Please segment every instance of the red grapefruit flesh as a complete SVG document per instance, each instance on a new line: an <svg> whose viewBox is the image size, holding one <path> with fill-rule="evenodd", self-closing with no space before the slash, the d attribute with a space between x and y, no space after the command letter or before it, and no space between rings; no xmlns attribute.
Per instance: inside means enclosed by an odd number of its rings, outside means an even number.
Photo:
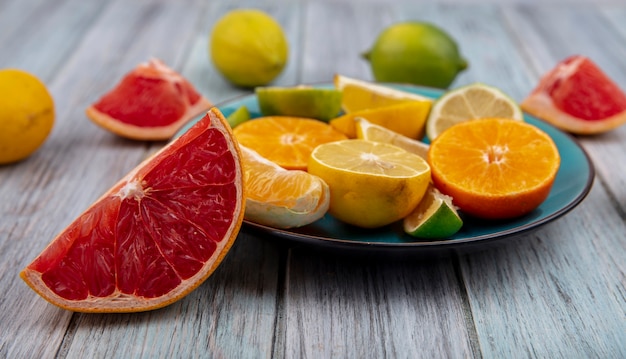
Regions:
<svg viewBox="0 0 626 359"><path fill-rule="evenodd" d="M521 104L523 110L552 124L561 129L574 134L596 134L606 132L626 123L626 94L593 62L587 57L575 55L560 62L557 66L542 77L538 85Z"/></svg>
<svg viewBox="0 0 626 359"><path fill-rule="evenodd" d="M244 208L243 180L240 150L222 114L214 107L207 115L187 132L134 169L93 204L51 242L20 274L29 286L51 303L68 310L84 312L133 312L151 310L171 304L189 293L204 281L218 266L235 240L243 220Z"/></svg>
<svg viewBox="0 0 626 359"><path fill-rule="evenodd" d="M139 65L122 79L114 88L86 110L87 116L96 124L120 136L136 140L166 140L172 137L181 126L189 120L210 108L212 104L198 92L189 81L157 59L153 59L148 62Z"/></svg>

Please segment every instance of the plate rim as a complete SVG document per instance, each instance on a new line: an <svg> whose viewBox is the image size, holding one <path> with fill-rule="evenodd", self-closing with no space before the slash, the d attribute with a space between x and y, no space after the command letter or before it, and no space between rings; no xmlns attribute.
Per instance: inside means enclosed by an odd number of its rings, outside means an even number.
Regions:
<svg viewBox="0 0 626 359"><path fill-rule="evenodd" d="M588 175L580 192L567 204L549 215L529 223L490 234L484 234L468 238L433 240L418 240L407 242L384 242L335 238L295 232L291 229L280 229L249 221L244 219L242 229L249 229L263 232L283 239L303 244L327 247L334 246L350 249L383 249L404 250L435 249L452 249L480 244L522 235L536 229L561 217L568 213L576 207L587 197L593 186L596 172L591 158L585 149L573 135L557 128L551 124L533 115L523 112L524 116L540 122L552 130L557 132L564 136L580 150L585 159L585 163L588 168ZM423 86L399 83L377 82L375 83L401 89L416 89L417 93L436 100L446 90ZM221 110L225 107L249 98L253 98L257 95L253 92L234 97L220 102L213 106ZM181 126L174 137L180 136L181 131L197 120L198 115ZM330 82L305 83L304 86L334 86ZM438 97L432 97L427 94L434 94Z"/></svg>

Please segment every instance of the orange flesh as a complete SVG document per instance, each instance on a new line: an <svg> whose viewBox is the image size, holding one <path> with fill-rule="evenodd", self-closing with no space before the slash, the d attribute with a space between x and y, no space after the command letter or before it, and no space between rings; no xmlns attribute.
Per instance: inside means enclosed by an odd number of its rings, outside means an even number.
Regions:
<svg viewBox="0 0 626 359"><path fill-rule="evenodd" d="M314 119L280 116L268 116L245 122L235 128L234 132L237 139L242 145L256 151L260 155L286 169L293 169L306 170L310 154L317 145L328 142L346 139L345 135L339 132L326 123Z"/></svg>
<svg viewBox="0 0 626 359"><path fill-rule="evenodd" d="M485 218L510 218L520 216L533 210L547 197L559 167L560 159L557 149L552 140L544 133L531 125L506 119L487 119L472 121L458 125L446 131L431 144L428 157L432 170L433 180L437 188L442 192L453 197L455 205L468 214Z"/></svg>

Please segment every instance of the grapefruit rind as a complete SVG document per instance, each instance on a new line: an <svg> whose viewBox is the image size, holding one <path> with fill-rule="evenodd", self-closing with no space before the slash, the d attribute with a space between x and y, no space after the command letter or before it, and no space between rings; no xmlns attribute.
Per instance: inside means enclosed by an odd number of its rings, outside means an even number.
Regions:
<svg viewBox="0 0 626 359"><path fill-rule="evenodd" d="M573 134L584 135L590 135L599 134L610 131L626 123L626 110L620 113L603 119L595 120L585 120L568 114L558 109L553 102L551 98L544 93L532 93L521 104L522 109L526 112L549 123L562 130Z"/></svg>
<svg viewBox="0 0 626 359"><path fill-rule="evenodd" d="M191 292L207 279L221 263L236 239L243 220L245 207L241 152L224 117L216 108L212 108L206 116L184 134L164 147L134 169L95 202L80 216L54 239L26 268L21 271L20 276L31 288L47 301L61 308L78 312L110 313L117 312L138 312L162 308L179 300ZM88 295L85 299L73 300L63 297L52 290L44 281L41 269L59 264L71 249L79 231L100 230L95 234L105 241L114 235L112 227L121 220L104 211L100 211L103 206L118 205L130 197L140 198L149 195L150 186L141 191L141 187L148 185L142 179L158 168L160 163L184 151L192 141L203 136L211 136L209 132L224 138L227 144L224 155L230 154L234 163L232 184L235 188L236 196L231 213L232 217L222 237L217 239L214 250L198 271L185 279L181 279L180 284L165 294L149 298L131 293L125 293L120 290L117 283L114 291L106 296ZM202 227L196 223L198 229L210 233L213 219L209 217ZM90 224L95 221L103 225L99 227L83 227L83 224ZM87 258L89 264L98 262L102 257ZM115 276L116 282L124 272L106 273ZM129 262L122 264L127 267L138 264ZM94 252L100 248L92 248ZM171 213L165 215L177 215Z"/></svg>

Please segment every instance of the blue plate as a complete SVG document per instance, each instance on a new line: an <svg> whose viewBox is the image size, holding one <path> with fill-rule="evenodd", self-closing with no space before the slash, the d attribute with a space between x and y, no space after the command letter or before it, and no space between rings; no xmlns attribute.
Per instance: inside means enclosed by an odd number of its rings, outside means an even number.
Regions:
<svg viewBox="0 0 626 359"><path fill-rule="evenodd" d="M442 251L481 248L494 241L516 236L537 228L564 215L574 208L586 197L592 186L595 174L590 158L573 137L532 116L525 114L525 121L540 128L552 137L559 151L561 158L561 165L549 196L537 209L527 215L512 220L500 221L488 221L467 217L463 218L464 224L461 230L448 239L432 241L419 240L404 233L400 222L374 230L359 228L340 222L328 214L321 219L309 225L295 229L278 229L246 221L244 228L271 235L271 237L288 241L292 244L297 243L325 248L345 250L356 252L399 252L406 253ZM252 94L222 104L218 107L226 117L241 106L246 106L253 117L261 117L256 97ZM389 84L392 87L436 99L442 94L442 90L414 86ZM177 137L199 120L197 118L186 125L178 132ZM314 85L321 87L333 87L329 85Z"/></svg>

